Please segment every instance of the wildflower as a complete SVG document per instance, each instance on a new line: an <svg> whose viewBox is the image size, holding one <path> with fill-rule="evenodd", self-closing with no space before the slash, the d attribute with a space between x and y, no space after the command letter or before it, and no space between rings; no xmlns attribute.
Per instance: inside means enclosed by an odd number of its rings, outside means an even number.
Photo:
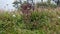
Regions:
<svg viewBox="0 0 60 34"><path fill-rule="evenodd" d="M14 17L16 17L15 13L13 16Z"/></svg>
<svg viewBox="0 0 60 34"><path fill-rule="evenodd" d="M60 18L59 16L58 18Z"/></svg>

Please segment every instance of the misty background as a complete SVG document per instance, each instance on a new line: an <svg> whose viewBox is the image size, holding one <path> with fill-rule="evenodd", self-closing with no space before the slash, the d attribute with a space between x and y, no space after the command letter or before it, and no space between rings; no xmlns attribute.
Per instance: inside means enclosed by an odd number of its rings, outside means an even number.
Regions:
<svg viewBox="0 0 60 34"><path fill-rule="evenodd" d="M15 10L15 8L14 8L12 3L17 0L0 0L0 9L5 10L10 10L8 11ZM40 2L42 1L40 0L34 0L35 3ZM48 0L43 0L43 2L46 2ZM25 1L27 0L22 0L22 2ZM50 2L55 3L53 1Z"/></svg>

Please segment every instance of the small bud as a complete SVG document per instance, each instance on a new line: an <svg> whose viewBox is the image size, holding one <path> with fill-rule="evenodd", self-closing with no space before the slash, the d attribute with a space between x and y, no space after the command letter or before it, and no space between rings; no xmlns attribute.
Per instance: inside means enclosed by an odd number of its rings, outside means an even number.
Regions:
<svg viewBox="0 0 60 34"><path fill-rule="evenodd" d="M59 16L58 18L60 18Z"/></svg>
<svg viewBox="0 0 60 34"><path fill-rule="evenodd" d="M13 17L16 17L16 15L13 15Z"/></svg>

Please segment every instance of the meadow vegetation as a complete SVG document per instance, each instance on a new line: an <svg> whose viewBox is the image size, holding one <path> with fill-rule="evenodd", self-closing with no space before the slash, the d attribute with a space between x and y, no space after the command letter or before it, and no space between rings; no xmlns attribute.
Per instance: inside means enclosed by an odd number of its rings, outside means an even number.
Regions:
<svg viewBox="0 0 60 34"><path fill-rule="evenodd" d="M6 12L0 13L0 34L60 34L60 13L59 9L44 9L40 11L35 11L30 14L32 15L28 15L28 19L26 16L24 16L18 12ZM26 19L27 19L27 20L26 21Z"/></svg>
<svg viewBox="0 0 60 34"><path fill-rule="evenodd" d="M35 8L35 10L33 11L33 10L31 10L31 13L28 14L26 17L26 14L24 14L21 12L21 10L24 12L26 11L22 10L22 8L21 7L17 7L18 9L17 11L11 11L10 13L9 11L0 11L0 34L60 34L60 7L57 7L57 5L54 5L54 4L50 4L50 2L47 3L38 3L35 5L35 7L32 7L32 8ZM25 5L26 6L24 2L23 6ZM26 7L23 7L24 10ZM17 3L14 3L16 5ZM30 9L28 8L28 9ZM21 9L21 10L20 9ZM28 11L28 10L27 11Z"/></svg>

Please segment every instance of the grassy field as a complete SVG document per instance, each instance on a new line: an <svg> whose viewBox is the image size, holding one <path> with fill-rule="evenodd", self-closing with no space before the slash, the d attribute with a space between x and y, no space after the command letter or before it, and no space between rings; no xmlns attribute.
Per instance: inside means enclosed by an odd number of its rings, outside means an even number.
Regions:
<svg viewBox="0 0 60 34"><path fill-rule="evenodd" d="M35 9L34 13L33 11L31 15L27 15L29 16L27 19L26 21L26 17L21 14L17 11L18 12L1 12L0 15L0 34L60 34L60 8L54 8L56 9L49 8L47 9L42 9L44 10L41 9L37 11Z"/></svg>

